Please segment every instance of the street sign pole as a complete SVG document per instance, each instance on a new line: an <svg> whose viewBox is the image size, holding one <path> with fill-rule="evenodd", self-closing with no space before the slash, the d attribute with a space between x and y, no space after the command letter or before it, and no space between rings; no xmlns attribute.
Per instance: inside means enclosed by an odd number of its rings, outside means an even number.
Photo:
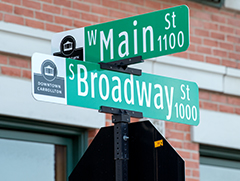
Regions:
<svg viewBox="0 0 240 181"><path fill-rule="evenodd" d="M130 123L130 117L141 118L143 118L143 114L140 112L130 111L122 109L118 109L111 107L101 106L99 112L107 113L111 113L112 115L112 122L114 125L114 149L115 171L115 181L128 181L128 171L129 149L129 144L128 127L128 123ZM139 63L143 62L142 57L138 56L139 57L135 57L117 61L105 63L99 63L101 69L105 69L119 72L131 74L140 75L142 71L139 69L128 68L127 66L132 64Z"/></svg>
<svg viewBox="0 0 240 181"><path fill-rule="evenodd" d="M119 114L113 114L112 119L113 124L114 122L114 149L115 169L115 180L118 181L128 181L128 170L129 150L129 145L128 138L129 140L128 131L128 124L130 121L130 116L128 115L123 112Z"/></svg>
<svg viewBox="0 0 240 181"><path fill-rule="evenodd" d="M109 113L113 114L112 117L112 123L114 123L114 149L115 169L115 181L128 181L128 170L129 150L129 140L128 127L128 123L130 123L130 117L141 118L143 118L143 114L140 112L131 111L120 109L113 108L109 107L101 106L99 112L105 113Z"/></svg>

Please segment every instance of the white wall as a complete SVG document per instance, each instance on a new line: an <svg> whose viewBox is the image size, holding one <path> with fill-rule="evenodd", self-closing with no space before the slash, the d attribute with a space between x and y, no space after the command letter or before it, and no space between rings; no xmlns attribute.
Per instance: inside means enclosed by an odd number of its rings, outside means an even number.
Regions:
<svg viewBox="0 0 240 181"><path fill-rule="evenodd" d="M100 113L96 110L94 110L58 104L49 103L36 101L33 97L31 93L31 80L24 80L6 76L0 76L0 114L5 115L14 116L24 118L28 118L40 121L44 121L63 124L85 127L99 128L100 127L105 126L105 114Z"/></svg>
<svg viewBox="0 0 240 181"><path fill-rule="evenodd" d="M223 147L231 148L240 149L240 116L235 114L224 113L211 111L207 110L200 110L200 124L196 127L192 127L192 141L205 144Z"/></svg>
<svg viewBox="0 0 240 181"><path fill-rule="evenodd" d="M224 0L224 7L226 7L226 8L235 10L239 11L240 9L240 1L238 0Z"/></svg>

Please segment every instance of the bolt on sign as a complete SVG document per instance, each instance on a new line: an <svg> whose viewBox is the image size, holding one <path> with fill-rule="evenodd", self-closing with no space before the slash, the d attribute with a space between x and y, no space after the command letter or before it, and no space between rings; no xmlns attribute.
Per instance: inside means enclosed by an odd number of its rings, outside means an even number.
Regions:
<svg viewBox="0 0 240 181"><path fill-rule="evenodd" d="M43 101L58 103L69 105L95 109L99 110L101 106L115 107L116 108L142 112L144 117L169 121L192 125L199 125L199 108L198 87L196 83L188 81L144 73L140 76L101 69L99 64L90 62L71 59L36 53L32 57L32 93L35 99Z"/></svg>
<svg viewBox="0 0 240 181"><path fill-rule="evenodd" d="M139 56L145 59L181 52L187 50L189 43L189 10L187 6L182 5L141 15L140 15L118 20L68 31L57 33L52 37L52 54L58 56L87 61L96 62L108 62Z"/></svg>

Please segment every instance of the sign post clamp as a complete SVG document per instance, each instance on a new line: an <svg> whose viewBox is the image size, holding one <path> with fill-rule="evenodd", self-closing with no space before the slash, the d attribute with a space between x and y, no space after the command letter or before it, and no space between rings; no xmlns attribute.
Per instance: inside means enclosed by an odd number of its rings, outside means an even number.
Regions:
<svg viewBox="0 0 240 181"><path fill-rule="evenodd" d="M131 74L140 76L142 74L142 70L133 68L129 68L128 65L136 64L137 63L141 63L145 61L143 59L142 61L142 56L136 56L136 57L124 59L123 60L119 60L105 63L104 62L100 62L100 67L101 69L105 69L119 72Z"/></svg>

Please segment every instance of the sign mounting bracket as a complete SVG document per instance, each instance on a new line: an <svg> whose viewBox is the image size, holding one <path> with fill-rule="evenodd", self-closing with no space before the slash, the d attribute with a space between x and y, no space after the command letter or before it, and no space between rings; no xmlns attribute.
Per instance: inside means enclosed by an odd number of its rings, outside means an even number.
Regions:
<svg viewBox="0 0 240 181"><path fill-rule="evenodd" d="M111 107L101 106L99 112L105 113L109 113L113 114L112 117L112 123L114 123L114 149L115 169L115 181L128 181L128 170L129 150L129 144L128 127L128 123L130 123L130 117L140 118L144 117L143 116L142 112L131 111L122 109L113 108Z"/></svg>
<svg viewBox="0 0 240 181"><path fill-rule="evenodd" d="M103 62L98 63L100 64L100 69L105 69L119 72L131 74L140 76L142 72L142 70L133 68L129 68L128 65L136 64L137 63L141 63L145 61L143 59L142 61L142 56L137 56L135 57L129 58L121 60L114 61L105 63Z"/></svg>

